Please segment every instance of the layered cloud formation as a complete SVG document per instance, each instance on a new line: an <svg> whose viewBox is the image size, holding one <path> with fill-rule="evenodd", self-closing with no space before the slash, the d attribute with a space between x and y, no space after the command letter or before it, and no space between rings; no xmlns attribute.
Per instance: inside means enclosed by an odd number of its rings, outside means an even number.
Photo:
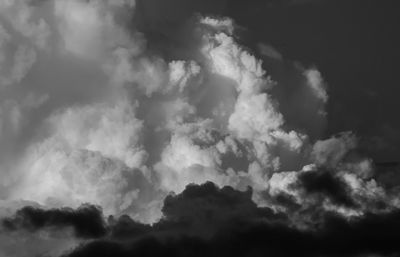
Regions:
<svg viewBox="0 0 400 257"><path fill-rule="evenodd" d="M284 57L270 46L259 43L259 53L242 45L236 32L239 27L232 19L225 17L210 17L200 14L185 18L160 47L160 39L147 31L139 31L146 21L134 0L102 1L98 0L0 1L0 197L0 215L3 219L0 234L0 256L97 256L106 253L110 256L157 256L163 252L169 256L229 256L233 254L262 256L267 252L273 256L324 256L398 253L394 237L400 203L397 186L379 172L373 161L359 152L356 134L346 132L321 139L326 117L325 105L329 99L327 85L317 68L292 64L290 81L279 81L269 75L264 59L280 66ZM297 246L293 249L281 249L281 240ZM382 235L386 242L379 245L370 245ZM350 238L357 238L357 244L349 245ZM243 241L242 249L235 245ZM18 248L24 242L26 248Z"/></svg>

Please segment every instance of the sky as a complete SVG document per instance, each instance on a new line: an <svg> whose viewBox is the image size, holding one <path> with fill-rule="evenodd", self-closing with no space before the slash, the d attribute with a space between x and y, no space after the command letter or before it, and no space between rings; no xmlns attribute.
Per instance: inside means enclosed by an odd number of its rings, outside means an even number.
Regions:
<svg viewBox="0 0 400 257"><path fill-rule="evenodd" d="M0 0L0 257L164 256L398 256L400 252L396 239L400 224L399 171L400 125L396 115L398 78L395 69L399 55L397 34L399 21L396 1L360 0L202 0Z"/></svg>

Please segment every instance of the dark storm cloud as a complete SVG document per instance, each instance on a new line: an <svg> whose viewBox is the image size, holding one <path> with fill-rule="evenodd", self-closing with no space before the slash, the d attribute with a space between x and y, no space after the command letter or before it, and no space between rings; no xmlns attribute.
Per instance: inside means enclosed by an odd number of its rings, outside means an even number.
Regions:
<svg viewBox="0 0 400 257"><path fill-rule="evenodd" d="M110 216L108 219L108 224L111 238L122 239L132 239L136 237L140 237L152 231L152 227L149 225L140 223L134 220L129 216L127 215L123 215L116 219L114 217Z"/></svg>
<svg viewBox="0 0 400 257"><path fill-rule="evenodd" d="M16 212L14 217L6 218L2 220L2 226L7 231L26 230L31 232L35 232L40 230L53 228L58 229L73 227L76 236L80 238L95 238L100 237L106 234L106 224L103 219L102 212L98 207L91 205L83 205L75 210L71 208L51 209L47 210L29 206L24 207Z"/></svg>
<svg viewBox="0 0 400 257"><path fill-rule="evenodd" d="M167 197L164 210L165 220L151 226L142 226L126 217L122 218L113 225L119 232L106 239L95 241L82 245L70 253L65 255L70 257L105 256L117 256L121 257L130 256L357 256L365 254L376 254L387 255L398 253L400 249L397 243L397 232L400 228L400 212L396 211L390 213L370 214L358 218L346 219L333 213L323 213L324 220L312 230L301 230L283 223L282 215L279 220L271 214L265 215L264 210L255 208L245 209L247 193L242 193L227 187L217 190L214 185L208 183L200 186L191 185L180 195ZM195 231L201 230L201 226L218 228L213 234L206 236L187 231L192 229L190 222L199 222ZM215 226L216 221L231 225L227 227ZM125 230L125 236L121 236L121 230ZM189 203L190 198L193 202Z"/></svg>
<svg viewBox="0 0 400 257"><path fill-rule="evenodd" d="M165 198L162 210L163 214L163 219L159 222L151 226L138 223L128 216L124 215L117 219L110 218L109 223L111 231L111 237L130 239L134 237L141 236L151 233L169 233L194 235L206 238L211 236L221 230L228 229L237 223L261 220L275 221L286 220L284 214L274 214L271 209L258 207L251 199L252 192L250 188L244 192L237 191L231 187L227 187L219 188L210 181L202 185L189 184L182 193L177 195L170 195Z"/></svg>
<svg viewBox="0 0 400 257"><path fill-rule="evenodd" d="M132 220L129 216L122 216L117 219L109 217L106 227L100 211L94 206L84 206L74 211L65 209L47 211L26 207L17 212L16 217L4 220L2 225L8 229L19 229L38 230L53 227L73 226L78 237L93 238L104 237L81 245L62 256L71 257L106 256L122 257L129 256L277 256L356 256L367 254L389 255L399 253L400 248L397 243L400 226L400 211L395 211L377 214L368 213L363 216L348 219L330 212L321 213L323 219L311 229L300 229L289 225L284 215L274 214L269 209L256 207L249 198L249 192L240 192L228 187L220 189L210 182L202 185L190 185L181 194L167 197L163 210L165 218L154 225L144 225ZM307 187L316 188L328 178L307 179ZM210 233L204 233L204 228L214 228Z"/></svg>
<svg viewBox="0 0 400 257"><path fill-rule="evenodd" d="M178 195L168 195L164 201L163 211L164 215L167 220L192 221L198 221L205 224L210 223L216 223L210 226L216 226L225 220L229 217L245 219L255 218L264 216L263 215L262 209L258 208L256 204L251 200L252 192L251 188L244 192L237 191L230 187L224 187L220 190L216 185L211 182L207 182L201 186L193 185L188 185L184 191Z"/></svg>

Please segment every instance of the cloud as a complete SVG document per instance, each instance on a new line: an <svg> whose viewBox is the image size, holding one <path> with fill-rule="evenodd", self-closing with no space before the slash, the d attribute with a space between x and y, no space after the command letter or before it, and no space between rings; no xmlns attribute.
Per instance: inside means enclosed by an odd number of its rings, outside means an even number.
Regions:
<svg viewBox="0 0 400 257"><path fill-rule="evenodd" d="M285 132L281 130L284 121L283 117L276 108L276 104L265 91L271 88L274 84L269 77L265 77L265 71L262 69L261 62L244 50L234 42L233 38L223 33L211 35L208 44L202 49L206 56L210 59L212 68L214 72L229 78L235 81L238 94L233 113L230 115L228 129L239 138L248 140L252 142L256 141L260 141L257 154L260 159L266 158L267 153L262 144L272 145L276 144L276 139L283 141L293 139L293 137L287 136ZM295 134L294 130L291 134Z"/></svg>
<svg viewBox="0 0 400 257"><path fill-rule="evenodd" d="M220 170L221 160L221 156L215 144L217 139L210 126L209 120L205 120L198 123L179 125L174 128L176 132L173 134L169 143L161 154L161 161L155 165L155 169L159 176L161 187L168 191L172 191L176 193L182 192L186 185L192 183L201 184L207 181L213 181L219 185L227 185L234 182L232 180L235 175Z"/></svg>
<svg viewBox="0 0 400 257"><path fill-rule="evenodd" d="M225 33L228 35L232 35L236 26L233 20L227 17L219 18L205 17L201 17L199 23L210 27L216 31Z"/></svg>
<svg viewBox="0 0 400 257"><path fill-rule="evenodd" d="M316 96L318 98L325 103L328 101L328 96L326 90L325 82L324 82L320 72L316 69L312 68L304 71L304 75L307 79L307 83L311 88Z"/></svg>
<svg viewBox="0 0 400 257"><path fill-rule="evenodd" d="M140 137L143 127L142 121L135 118L134 106L125 101L114 104L100 104L91 106L73 107L67 109L53 115L47 121L51 136L44 140L49 142L54 141L59 144L63 145L67 149L84 149L92 151L99 152L104 156L118 159L122 161L129 167L141 167L146 155L140 144Z"/></svg>
<svg viewBox="0 0 400 257"><path fill-rule="evenodd" d="M111 73L112 84L119 86L124 86L128 85L139 88L142 92L148 96L155 92L160 90L168 81L167 66L165 62L162 59L154 57L154 58L141 57L134 59L134 57L130 50L125 48L117 48L113 54L114 60L107 65L106 70Z"/></svg>
<svg viewBox="0 0 400 257"><path fill-rule="evenodd" d="M289 219L297 226L302 227L307 227L314 226L318 221L319 214L330 213L345 217L361 217L368 213L385 213L397 209L397 203L395 194L384 187L373 178L360 175L356 170L350 169L344 165L333 168L319 167L315 165L306 165L302 170L296 171L274 173L269 181L268 193L262 194L264 204L277 211L282 212L287 214Z"/></svg>
<svg viewBox="0 0 400 257"><path fill-rule="evenodd" d="M2 38L0 42L0 86L5 87L16 83L20 83L28 73L30 69L36 61L36 51L31 47L24 44L18 44L12 36L0 25L0 34ZM17 48L13 49L12 44L17 44Z"/></svg>
<svg viewBox="0 0 400 257"><path fill-rule="evenodd" d="M37 95L30 93L21 100L20 101L14 100L8 100L3 103L0 107L0 113L1 118L0 127L0 140L5 140L5 138L2 138L2 132L5 134L13 133L14 135L18 135L22 127L29 117L27 117L29 112L40 107L42 105L48 100L49 95ZM8 129L10 131L4 131Z"/></svg>
<svg viewBox="0 0 400 257"><path fill-rule="evenodd" d="M348 131L329 137L323 135L328 97L327 84L316 67L306 68L287 59L270 47L260 42L257 54L238 35L239 26L231 18L191 13L199 6L212 10L224 1L213 3L182 2L182 8L176 8L168 2L148 1L55 1L1 1L0 52L0 78L4 85L14 85L0 88L0 134L1 214L9 217L3 220L0 236L0 246L9 245L0 255L27 256L27 252L15 250L17 244L25 240L34 254L41 255L88 256L108 254L112 256L155 255L189 256L195 254L203 256L326 256L398 253L391 229L399 227L395 221L400 204L398 189L376 170L372 160L360 152L356 136ZM372 246L379 236L387 237L387 243ZM349 245L350 238L366 242ZM17 208L15 216L6 215ZM364 231L371 225L374 232ZM145 10L153 5L158 10Z"/></svg>
<svg viewBox="0 0 400 257"><path fill-rule="evenodd" d="M14 230L25 229L32 232L43 229L55 227L59 228L72 226L77 237L90 238L103 237L106 233L106 226L103 219L101 211L94 206L84 205L75 210L65 208L58 210L54 209L44 210L32 207L24 207L16 212L15 217L4 219L2 222L3 227L7 230Z"/></svg>
<svg viewBox="0 0 400 257"><path fill-rule="evenodd" d="M329 167L336 167L343 159L348 152L356 147L356 139L354 135L350 132L346 132L326 140L319 140L314 144L312 154L314 159L317 164L321 165L325 165Z"/></svg>
<svg viewBox="0 0 400 257"><path fill-rule="evenodd" d="M32 12L44 7L53 12L55 21L53 29L60 38L62 51L47 66L67 66L59 58L68 60L71 64L80 63L95 66L95 73L104 73L97 91L74 70L77 80L71 83L71 89L77 85L76 93L102 91L105 95L82 99L84 104L52 95L52 101L63 100L65 106L52 104L48 113L35 128L43 130L34 135L24 148L10 184L17 186L9 194L12 199L23 198L49 204L64 204L76 206L84 201L90 201L103 205L106 213L120 213L129 209L140 197L143 186L131 187L128 177L142 173L141 184L161 189L165 193L171 191L179 193L190 183L203 183L209 179L220 186L230 185L244 190L248 186L254 186L254 198L261 204L261 194L268 189L268 181L274 172L301 168L307 160L308 136L289 127L272 90L279 85L268 76L261 60L248 49L238 43L234 35L237 26L231 18L198 16L186 24L197 32L186 36L201 39L199 43L188 46L194 53L191 59L169 60L146 45L145 36L127 25L137 7L133 2L125 1L106 3L95 1L88 2L75 0L70 2L56 1L53 6L37 5L28 6ZM308 81L311 87L322 84L318 71L314 69ZM324 143L316 143L313 154L315 160L324 159L318 148ZM147 206L154 200L160 203L158 199L147 199ZM352 168L363 166L355 162ZM97 184L93 177L102 178ZM66 192L73 197L65 198ZM43 22L50 17L45 15Z"/></svg>
<svg viewBox="0 0 400 257"><path fill-rule="evenodd" d="M398 211L376 214L368 213L361 217L346 219L336 214L328 212L322 214L322 218L316 227L311 230L292 227L285 221L285 215L275 215L267 209L257 208L251 200L249 192L239 192L229 187L219 189L210 183L199 186L193 185L189 186L180 195L168 197L165 201L165 220L151 226L141 225L136 223L126 216L116 220L110 219L106 228L110 237L105 237L82 244L73 250L67 252L62 256L95 256L106 253L113 256L148 255L157 256L161 254L169 256L194 256L198 255L217 256L246 256L250 254L263 255L267 253L272 256L358 256L364 254L390 255L398 252L396 232L399 228L398 220L399 216ZM53 210L45 211L26 208L16 213L30 221L26 213L40 215L44 218L34 222L43 224L61 226L65 224L75 224L82 228L89 224L77 222L69 223L70 217L74 217L78 221L85 220L77 217L89 217L89 213L97 215L94 207L87 206L76 210ZM96 223L92 221L94 231L104 231L103 223L96 219ZM199 227L205 229L208 233L200 233ZM95 239L99 234L96 232L92 235ZM292 247L285 247L288 243ZM6 224L11 219L6 219ZM230 224L227 228L224 224Z"/></svg>
<svg viewBox="0 0 400 257"><path fill-rule="evenodd" d="M11 199L22 199L36 201L43 204L78 206L82 203L89 201L101 205L108 214L127 210L136 201L140 201L143 187L149 186L145 174L144 162L146 158L146 154L141 145L141 138L142 122L135 118L133 107L126 102L122 102L115 105L100 104L92 106L72 107L54 115L47 120L47 128L50 134L42 140L32 145L22 160L19 167L22 177L18 179L11 194Z"/></svg>
<svg viewBox="0 0 400 257"><path fill-rule="evenodd" d="M76 209L67 208L55 209L44 209L39 207L27 206L17 210L14 215L2 218L0 228L0 254L3 256L16 256L20 257L29 256L45 256L49 255L54 256L60 256L68 250L76 247L86 239L102 237L107 231L106 223L103 217L101 209L92 205L83 205Z"/></svg>
<svg viewBox="0 0 400 257"><path fill-rule="evenodd" d="M117 25L117 12L121 15L129 9L134 7L134 1L119 1L110 3L106 3L101 1L92 1L86 2L78 0L72 1L55 1L55 14L59 27L59 31L64 43L65 50L72 53L85 58L92 58L99 57L114 47L119 46L132 45L128 33L124 32L123 27ZM117 9L114 14L113 8ZM127 9L123 9L125 6Z"/></svg>
<svg viewBox="0 0 400 257"><path fill-rule="evenodd" d="M15 1L0 1L0 12L5 19L11 26L15 32L21 35L29 40L35 46L41 49L46 48L48 43L51 32L50 27L44 18L39 16L41 11L32 1L17 0ZM38 4L41 8L47 4L43 1L43 2Z"/></svg>
<svg viewBox="0 0 400 257"><path fill-rule="evenodd" d="M39 57L37 51L45 50L48 47L51 30L44 18L40 17L40 9L35 6L28 1L19 0L15 1L0 1L0 14L2 17L0 24L0 89L7 86L21 83L28 74L30 70Z"/></svg>
<svg viewBox="0 0 400 257"><path fill-rule="evenodd" d="M321 193L331 199L334 204L342 205L351 207L355 207L355 203L354 203L349 195L348 191L349 189L346 184L338 178L334 176L328 172L320 171L317 173L304 173L300 175L298 179L308 194L309 193Z"/></svg>
<svg viewBox="0 0 400 257"><path fill-rule="evenodd" d="M189 62L179 61L173 61L169 63L169 74L170 72L169 78L171 87L178 87L179 92L183 92L183 91L188 84L189 80L190 80L194 77L198 76L201 71L201 67L195 62L193 61Z"/></svg>
<svg viewBox="0 0 400 257"><path fill-rule="evenodd" d="M246 256L250 254L260 256L267 254L271 256L318 256L322 254L326 256L359 256L367 252L385 256L398 252L396 244L395 230L389 227L396 224L394 219L384 220L387 216L383 215L379 217L372 216L355 224L349 223L341 219L333 219L326 230L321 230L317 233L309 233L277 225L257 224L243 226L221 234L210 240L186 236L168 238L163 240L156 237L147 237L127 243L120 243L113 241L97 241L81 247L67 256L95 256L104 252L120 256L147 254L154 256L233 256ZM349 240L357 238L355 243L348 244ZM373 225L373 232L368 229L368 225ZM378 235L383 236L384 240L378 240ZM335 229L335 225L343 230ZM292 247L285 247L288 243ZM378 225L383 225L382 230Z"/></svg>
<svg viewBox="0 0 400 257"><path fill-rule="evenodd" d="M30 92L31 93L25 93L15 97L0 101L0 170L2 177L0 184L0 191L4 198L3 199L8 197L9 188L17 175L12 167L16 164L14 162L18 153L20 144L26 132L30 130L30 124L34 118L33 116L40 111L49 99L49 95L41 95Z"/></svg>
<svg viewBox="0 0 400 257"><path fill-rule="evenodd" d="M245 220L253 220L261 219L268 215L273 216L271 211L267 209L258 209L257 205L251 200L252 192L250 188L244 192L237 191L230 187L219 188L211 182L207 182L201 186L189 184L181 194L177 195L168 195L164 201L163 211L165 222L173 222L182 223L184 229L190 230L190 233L194 233L206 236L211 234L226 226L230 227L233 220L239 222Z"/></svg>
<svg viewBox="0 0 400 257"><path fill-rule="evenodd" d="M281 61L283 60L283 57L281 53L279 52L273 47L269 45L263 43L259 43L258 45L258 49L261 54L270 58Z"/></svg>

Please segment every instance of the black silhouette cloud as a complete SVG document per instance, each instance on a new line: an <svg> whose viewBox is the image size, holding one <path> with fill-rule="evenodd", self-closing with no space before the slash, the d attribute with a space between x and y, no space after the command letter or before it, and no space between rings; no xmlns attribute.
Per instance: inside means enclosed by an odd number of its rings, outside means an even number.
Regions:
<svg viewBox="0 0 400 257"><path fill-rule="evenodd" d="M390 256L399 252L397 235L400 228L400 214L398 210L374 214L368 213L363 216L348 219L332 212L320 213L323 217L311 228L304 229L290 223L285 215L275 214L271 209L255 207L248 192L239 192L230 187L217 188L212 182L201 185L189 185L181 194L167 197L163 208L164 218L159 222L152 225L144 225L133 220L128 216L122 216L116 219L110 216L106 221L97 207L86 205L75 210L67 209L58 209L44 210L36 208L26 207L18 211L14 217L4 219L2 223L5 230L26 229L32 233L51 228L56 229L72 226L77 237L83 237L91 240L63 255L68 257L109 256L264 256L357 256L367 254L375 254L385 256ZM311 180L307 186L315 183Z"/></svg>
<svg viewBox="0 0 400 257"><path fill-rule="evenodd" d="M14 217L2 219L2 224L4 229L10 231L21 230L23 229L32 232L47 229L56 229L72 227L77 237L82 238L96 238L104 236L107 231L106 223L105 223L102 212L98 207L91 205L83 205L76 209L69 208L55 209L51 209L47 210L35 207L28 206L24 207L16 212Z"/></svg>

